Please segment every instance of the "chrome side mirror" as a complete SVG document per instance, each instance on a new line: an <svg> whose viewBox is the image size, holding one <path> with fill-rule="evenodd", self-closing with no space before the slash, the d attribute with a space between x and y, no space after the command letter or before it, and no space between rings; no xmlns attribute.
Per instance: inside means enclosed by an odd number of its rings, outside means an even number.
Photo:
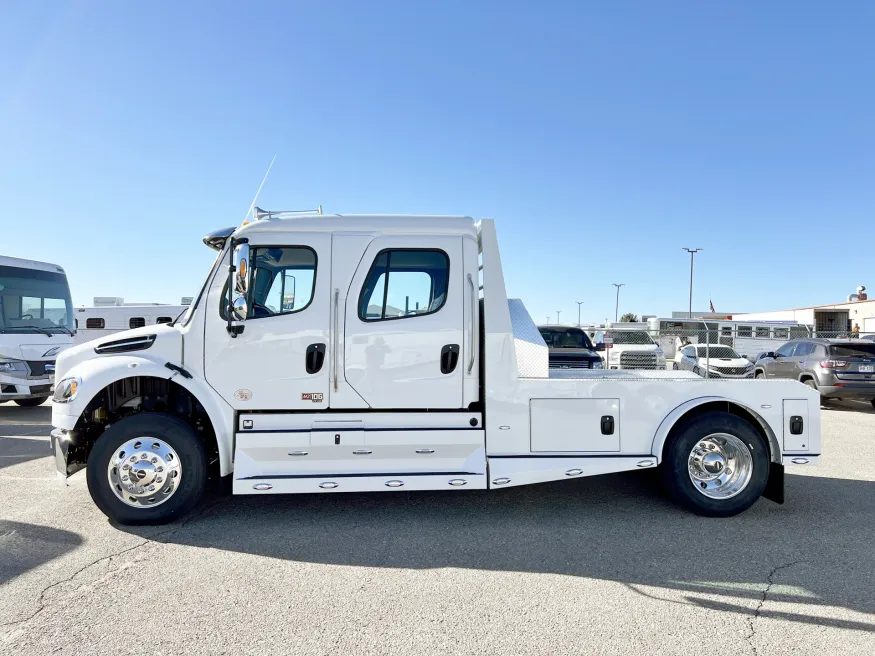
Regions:
<svg viewBox="0 0 875 656"><path fill-rule="evenodd" d="M248 313L248 303L247 299L249 286L249 247L248 243L241 243L236 246L233 261L234 267L233 288L233 292L231 296L231 305L230 309L234 319L238 321L242 321L246 320Z"/></svg>
<svg viewBox="0 0 875 656"><path fill-rule="evenodd" d="M242 321L246 320L248 313L248 304L246 298L242 296L236 296L231 305L231 313L235 321Z"/></svg>

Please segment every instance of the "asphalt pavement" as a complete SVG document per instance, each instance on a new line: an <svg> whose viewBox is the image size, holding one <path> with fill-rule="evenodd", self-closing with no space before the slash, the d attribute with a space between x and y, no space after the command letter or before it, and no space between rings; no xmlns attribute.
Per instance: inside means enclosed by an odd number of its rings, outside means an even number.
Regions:
<svg viewBox="0 0 875 656"><path fill-rule="evenodd" d="M0 654L405 654L857 654L875 652L875 416L867 404L840 403L823 412L823 459L820 468L789 467L785 505L761 500L745 514L729 519L701 519L674 506L661 495L652 472L636 472L496 491L410 492L233 498L213 492L190 517L168 526L135 528L114 527L92 504L81 472L64 484L55 474L48 444L50 406L29 409L0 404Z"/></svg>

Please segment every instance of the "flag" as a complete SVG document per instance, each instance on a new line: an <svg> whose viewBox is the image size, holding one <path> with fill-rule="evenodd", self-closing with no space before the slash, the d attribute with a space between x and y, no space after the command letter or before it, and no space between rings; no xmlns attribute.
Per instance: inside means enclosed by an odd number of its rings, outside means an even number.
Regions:
<svg viewBox="0 0 875 656"><path fill-rule="evenodd" d="M709 299L710 308L710 312L713 313L715 313L715 309L712 301Z"/></svg>

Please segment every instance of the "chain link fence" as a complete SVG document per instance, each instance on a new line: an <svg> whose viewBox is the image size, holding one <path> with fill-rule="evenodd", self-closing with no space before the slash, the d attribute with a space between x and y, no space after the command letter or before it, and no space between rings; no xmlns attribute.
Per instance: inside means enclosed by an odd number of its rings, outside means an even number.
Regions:
<svg viewBox="0 0 875 656"><path fill-rule="evenodd" d="M755 378L757 361L774 355L780 348L782 357L793 357L794 340L806 338L823 338L841 340L869 340L875 348L875 334L858 331L817 331L813 326L797 325L722 325L702 322L701 328L690 328L688 321L686 327L664 327L657 329L645 326L613 327L583 327L600 359L600 364L594 359L580 364L578 368L601 368L615 370L665 370L688 371L703 378L726 379ZM566 354L554 354L551 349L550 369L564 369L575 368ZM782 348L792 341L791 347Z"/></svg>

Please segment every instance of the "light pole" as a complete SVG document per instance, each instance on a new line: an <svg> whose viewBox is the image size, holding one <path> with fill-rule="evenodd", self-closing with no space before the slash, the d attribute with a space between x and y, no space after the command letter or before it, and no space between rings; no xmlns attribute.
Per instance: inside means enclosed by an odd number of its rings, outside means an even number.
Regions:
<svg viewBox="0 0 875 656"><path fill-rule="evenodd" d="M702 251L704 249L700 248L691 249L689 248L681 248L690 254L690 280L689 303L689 309L688 318L692 319L692 306L693 284L694 255L698 252Z"/></svg>
<svg viewBox="0 0 875 656"><path fill-rule="evenodd" d="M578 305L578 327L582 326L581 325L581 307L584 302L580 301L575 301Z"/></svg>
<svg viewBox="0 0 875 656"><path fill-rule="evenodd" d="M611 283L616 287L616 294L615 317L615 322L619 321L618 320L618 312L619 296L620 288L626 284Z"/></svg>
<svg viewBox="0 0 875 656"><path fill-rule="evenodd" d="M549 324L550 318L549 314L546 319L547 319L547 324Z"/></svg>
<svg viewBox="0 0 875 656"><path fill-rule="evenodd" d="M561 310L557 310L556 312L557 316L557 326L560 323L559 318L559 317Z"/></svg>

